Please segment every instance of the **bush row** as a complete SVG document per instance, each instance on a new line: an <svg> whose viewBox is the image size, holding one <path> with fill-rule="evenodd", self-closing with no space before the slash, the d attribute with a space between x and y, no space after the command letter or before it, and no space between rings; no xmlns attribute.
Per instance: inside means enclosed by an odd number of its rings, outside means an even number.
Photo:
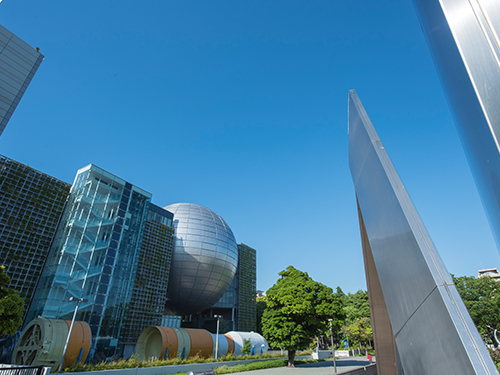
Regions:
<svg viewBox="0 0 500 375"><path fill-rule="evenodd" d="M147 361L139 361L133 356L129 359L121 359L116 361L94 364L76 365L65 369L64 372L72 372L95 371L121 369L164 366L190 364L205 363L210 363L215 361L214 357L204 358L197 356L186 359L175 358L171 359L161 360L155 359ZM258 359L277 358L283 357L280 353L273 354L267 353L256 355L228 355L218 358L219 362L227 361L248 360Z"/></svg>

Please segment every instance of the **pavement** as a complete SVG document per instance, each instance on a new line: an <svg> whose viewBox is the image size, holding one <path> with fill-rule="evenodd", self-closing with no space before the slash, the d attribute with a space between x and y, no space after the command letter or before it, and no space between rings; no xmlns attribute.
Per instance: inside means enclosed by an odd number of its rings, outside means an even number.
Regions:
<svg viewBox="0 0 500 375"><path fill-rule="evenodd" d="M333 375L334 373L333 360L305 364L303 365L299 365L294 368L290 368L284 367L250 371L251 375ZM336 360L337 374L341 374L344 372L369 365L369 360L365 357L348 357L346 358L340 358Z"/></svg>

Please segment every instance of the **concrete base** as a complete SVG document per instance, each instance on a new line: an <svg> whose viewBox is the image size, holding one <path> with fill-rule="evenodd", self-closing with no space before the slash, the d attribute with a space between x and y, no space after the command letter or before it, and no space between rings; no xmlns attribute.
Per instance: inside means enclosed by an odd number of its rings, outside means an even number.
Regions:
<svg viewBox="0 0 500 375"><path fill-rule="evenodd" d="M332 351L330 350L320 350L319 353L315 351L311 353L312 359L322 359L331 358L332 356Z"/></svg>

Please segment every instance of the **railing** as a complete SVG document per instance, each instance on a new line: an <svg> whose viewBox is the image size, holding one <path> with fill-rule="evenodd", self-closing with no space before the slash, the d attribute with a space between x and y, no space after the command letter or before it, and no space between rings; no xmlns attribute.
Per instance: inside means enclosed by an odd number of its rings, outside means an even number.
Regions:
<svg viewBox="0 0 500 375"><path fill-rule="evenodd" d="M98 241L94 243L76 244L71 244L69 243L63 246L62 251L65 252L75 255L78 251L80 253L88 251L104 249L105 248L109 245L109 240L101 240L103 241Z"/></svg>
<svg viewBox="0 0 500 375"><path fill-rule="evenodd" d="M341 375L377 375L377 369L376 364L372 364L370 365L361 367L348 371L342 372Z"/></svg>
<svg viewBox="0 0 500 375"><path fill-rule="evenodd" d="M119 202L121 198L121 195L114 194L107 196L109 195L104 195L98 194L94 196L95 195L86 195L80 194L76 196L75 200L83 200L89 203L95 202L108 203Z"/></svg>
<svg viewBox="0 0 500 375"><path fill-rule="evenodd" d="M42 366L16 366L2 365L0 368L0 375L50 375L50 368L45 368Z"/></svg>

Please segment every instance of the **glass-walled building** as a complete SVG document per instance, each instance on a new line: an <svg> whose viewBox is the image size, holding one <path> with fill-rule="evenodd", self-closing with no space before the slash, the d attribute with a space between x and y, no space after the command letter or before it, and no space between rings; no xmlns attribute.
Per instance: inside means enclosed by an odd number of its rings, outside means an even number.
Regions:
<svg viewBox="0 0 500 375"><path fill-rule="evenodd" d="M92 331L92 361L104 361L116 355L128 357L132 354L139 335L149 326L194 327L216 331L216 321L212 315L222 315L220 331L242 330L255 331L255 250L245 245L236 245L232 232L220 216L203 207L208 223L217 222L221 225L205 225L205 231L201 233L199 216L178 218L175 213L151 203L151 194L91 164L78 171L72 187L52 181L59 190L48 192L45 185L24 191L28 183L14 184L20 173L19 181L32 181L23 174L26 168L11 170L12 178L5 179L3 190L10 191L16 198L20 191L34 199L25 204L38 204L40 199L35 193L39 189L44 197L57 195L59 211L49 208L54 237L45 241L47 258L24 323L25 325L38 316L70 321L77 303L69 298L85 299L79 305L76 319L89 323ZM174 273L191 275L195 266L200 280L199 284L183 285L185 293L177 295L180 304L195 295L202 299L213 299L213 289L223 282L230 284L224 293L220 289L217 303L204 302L205 309L191 308L185 316L174 315L167 305L172 297L171 292L179 281L173 277ZM176 231L174 222L184 219L195 238L188 246L192 256L184 256L179 264L174 262L175 252L186 252L185 233ZM11 202L21 206L25 203L9 199L4 206L8 208ZM228 269L235 272L234 277L228 276ZM200 256L205 251L211 256ZM196 205L184 204L190 207L202 207ZM207 293L207 284L212 287Z"/></svg>
<svg viewBox="0 0 500 375"><path fill-rule="evenodd" d="M21 99L44 57L38 50L30 46L7 29L0 25L0 135L1 135Z"/></svg>
<svg viewBox="0 0 500 375"><path fill-rule="evenodd" d="M41 278L27 321L40 315L50 318L71 319L75 306L75 302L69 302L70 297L83 298L89 301L80 303L77 319L87 321L90 325L94 339L95 359L105 358L121 352L118 343L123 335L124 322L126 321L132 296L143 236L148 216L151 194L93 165L90 165L79 170L70 193L70 197L49 253L49 260Z"/></svg>

